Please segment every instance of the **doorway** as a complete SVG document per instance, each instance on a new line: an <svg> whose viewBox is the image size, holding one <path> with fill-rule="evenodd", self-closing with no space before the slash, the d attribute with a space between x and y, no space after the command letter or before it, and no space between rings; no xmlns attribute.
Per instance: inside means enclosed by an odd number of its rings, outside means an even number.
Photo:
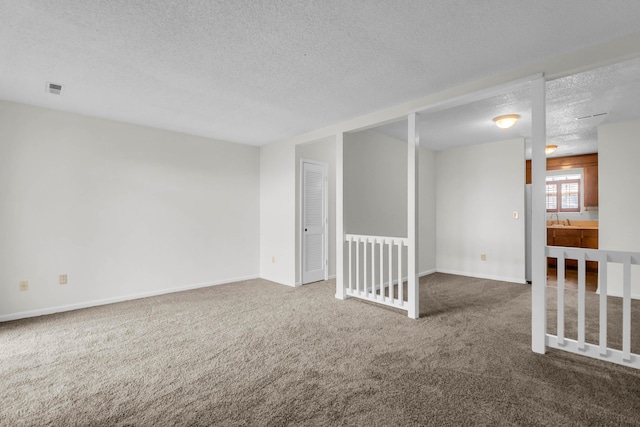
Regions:
<svg viewBox="0 0 640 427"><path fill-rule="evenodd" d="M328 217L327 213L328 199L328 165L325 163L301 159L301 187L300 220L301 250L301 277L302 285L322 280L328 280Z"/></svg>

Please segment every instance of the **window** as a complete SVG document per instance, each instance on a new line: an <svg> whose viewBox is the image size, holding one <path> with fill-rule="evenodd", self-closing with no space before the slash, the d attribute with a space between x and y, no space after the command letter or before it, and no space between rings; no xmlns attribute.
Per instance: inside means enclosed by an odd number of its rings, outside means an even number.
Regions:
<svg viewBox="0 0 640 427"><path fill-rule="evenodd" d="M546 182L546 208L548 212L580 212L581 174L571 174L569 175L562 175L548 176Z"/></svg>

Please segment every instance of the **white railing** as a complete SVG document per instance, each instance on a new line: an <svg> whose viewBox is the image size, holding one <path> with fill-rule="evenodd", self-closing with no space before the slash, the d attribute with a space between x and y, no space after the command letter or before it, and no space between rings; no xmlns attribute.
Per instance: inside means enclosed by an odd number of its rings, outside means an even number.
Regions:
<svg viewBox="0 0 640 427"><path fill-rule="evenodd" d="M347 234L345 239L348 245L348 285L346 289L346 295L402 309L408 311L409 304L404 299L404 293L403 284L404 280L402 272L407 270L406 259L403 265L403 248L408 247L408 240L404 238ZM412 298L411 294L406 297Z"/></svg>
<svg viewBox="0 0 640 427"><path fill-rule="evenodd" d="M546 345L555 348L640 369L640 355L631 352L631 265L640 265L640 253L634 253L575 248L546 246L546 253L547 257L557 258L557 335L546 334ZM623 288L622 351L608 347L607 338L608 319L607 321L608 263L618 263L623 265ZM599 261L599 344L585 343L586 268L586 261ZM566 259L578 260L578 321L577 340L565 338L565 312L564 293L565 263Z"/></svg>

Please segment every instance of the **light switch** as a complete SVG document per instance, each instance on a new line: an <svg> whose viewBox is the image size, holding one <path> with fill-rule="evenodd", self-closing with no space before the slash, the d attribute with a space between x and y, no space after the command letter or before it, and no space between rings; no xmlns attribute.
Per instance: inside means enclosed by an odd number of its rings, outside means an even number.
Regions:
<svg viewBox="0 0 640 427"><path fill-rule="evenodd" d="M519 213L518 211L514 211L513 214L513 219L515 220L519 219Z"/></svg>

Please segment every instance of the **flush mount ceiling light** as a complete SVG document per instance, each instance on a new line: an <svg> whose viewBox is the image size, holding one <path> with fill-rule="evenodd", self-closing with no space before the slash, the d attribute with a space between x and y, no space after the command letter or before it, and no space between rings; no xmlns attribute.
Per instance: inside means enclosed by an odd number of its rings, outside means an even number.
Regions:
<svg viewBox="0 0 640 427"><path fill-rule="evenodd" d="M547 145L545 148L545 154L548 155L549 155L556 151L558 147L556 146L558 145Z"/></svg>
<svg viewBox="0 0 640 427"><path fill-rule="evenodd" d="M502 129L507 129L513 126L517 121L520 117L520 115L516 114L511 114L507 115L504 115L496 117L493 120L498 127Z"/></svg>

